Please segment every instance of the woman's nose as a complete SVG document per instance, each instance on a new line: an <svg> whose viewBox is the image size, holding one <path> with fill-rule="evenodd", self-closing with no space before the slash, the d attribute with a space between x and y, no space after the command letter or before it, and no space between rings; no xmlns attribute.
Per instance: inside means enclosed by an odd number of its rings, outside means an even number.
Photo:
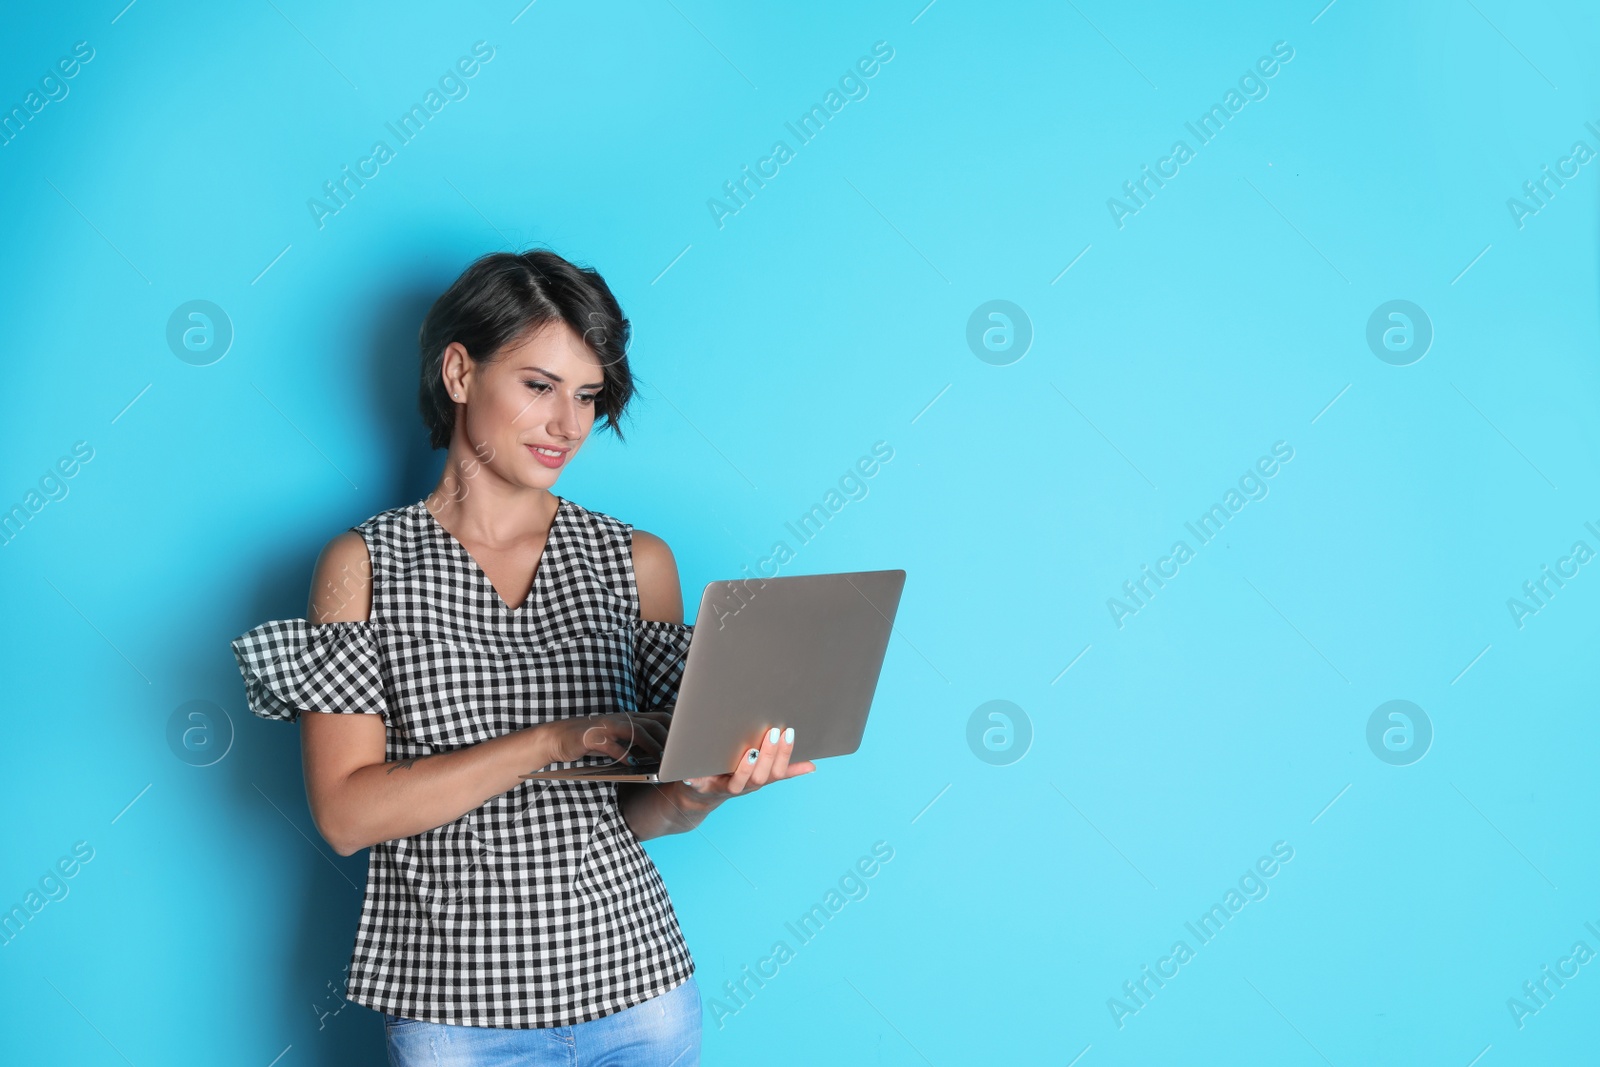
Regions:
<svg viewBox="0 0 1600 1067"><path fill-rule="evenodd" d="M562 435L569 438L576 437L581 424L577 410L578 402L575 398L557 405L556 418L556 424Z"/></svg>

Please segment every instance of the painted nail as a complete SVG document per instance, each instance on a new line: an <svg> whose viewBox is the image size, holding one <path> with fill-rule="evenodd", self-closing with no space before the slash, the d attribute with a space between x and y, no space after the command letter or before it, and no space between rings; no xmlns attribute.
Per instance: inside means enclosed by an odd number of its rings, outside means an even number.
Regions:
<svg viewBox="0 0 1600 1067"><path fill-rule="evenodd" d="M794 731L793 727L788 727L783 734L783 738L784 743L792 743L794 739Z"/></svg>
<svg viewBox="0 0 1600 1067"><path fill-rule="evenodd" d="M747 755L747 763L753 764L757 761L759 753L757 749L750 749Z"/></svg>
<svg viewBox="0 0 1600 1067"><path fill-rule="evenodd" d="M769 744L775 744L779 741L781 730L777 727L773 727L768 731L767 740Z"/></svg>

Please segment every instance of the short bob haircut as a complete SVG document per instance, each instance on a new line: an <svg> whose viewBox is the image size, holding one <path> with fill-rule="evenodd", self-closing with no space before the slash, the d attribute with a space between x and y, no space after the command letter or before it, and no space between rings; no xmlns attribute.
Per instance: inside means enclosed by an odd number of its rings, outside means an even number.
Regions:
<svg viewBox="0 0 1600 1067"><path fill-rule="evenodd" d="M498 252L485 255L473 262L432 305L419 331L420 379L419 406L434 449L447 448L453 436L456 410L442 379L444 349L452 342L459 342L478 365L494 362L505 348L520 342L551 322L562 322L581 337L603 366L603 384L595 400L597 414L620 440L623 436L618 422L635 390L627 356L631 325L599 272L577 266L551 251L534 250L521 253Z"/></svg>

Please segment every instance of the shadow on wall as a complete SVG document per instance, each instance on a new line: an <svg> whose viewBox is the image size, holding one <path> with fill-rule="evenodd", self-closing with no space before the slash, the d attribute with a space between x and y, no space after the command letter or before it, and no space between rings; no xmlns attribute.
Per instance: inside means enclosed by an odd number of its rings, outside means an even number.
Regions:
<svg viewBox="0 0 1600 1067"><path fill-rule="evenodd" d="M375 472L358 480L358 488L342 494L336 490L313 505L284 500L280 530L286 537L271 556L243 562L242 571L256 580L245 583L246 617L257 621L305 616L314 567L319 554L332 538L381 511L414 503L434 488L443 469L445 451L432 449L418 403L419 381L418 331L429 308L451 279L428 284L415 283L370 307L364 363L366 390L337 407L354 426L372 426L377 430L371 439L354 438L351 467ZM326 358L342 358L330 352Z"/></svg>
<svg viewBox="0 0 1600 1067"><path fill-rule="evenodd" d="M367 357L370 387L369 400L374 416L373 423L388 432L373 447L388 450L394 461L378 494L364 497L380 502L351 522L361 521L378 511L418 501L436 485L443 468L445 449L432 450L417 398L420 384L418 333L428 310L454 279L454 272L427 285L419 283L397 292L372 310Z"/></svg>
<svg viewBox="0 0 1600 1067"><path fill-rule="evenodd" d="M219 685L238 730L234 751L217 769L226 766L241 837L267 853L260 867L284 873L263 899L266 910L252 918L287 943L284 967L257 976L261 1028L282 1038L262 1062L293 1046L284 1060L315 1067L385 1066L387 1059L381 1014L342 998L364 890L368 851L342 858L323 840L310 815L302 770L298 726L258 719L245 706L237 666L224 639L218 642L227 675ZM378 431L357 466L380 473L359 480L359 491L331 496L311 509L299 510L292 501L282 510L285 541L267 557L241 562L244 629L272 619L305 617L316 558L331 538L375 513L419 500L437 483L445 452L431 449L417 402L419 381L417 333L429 308L451 278L402 288L370 308L365 359L367 395L351 397L345 409L356 425L373 425Z"/></svg>

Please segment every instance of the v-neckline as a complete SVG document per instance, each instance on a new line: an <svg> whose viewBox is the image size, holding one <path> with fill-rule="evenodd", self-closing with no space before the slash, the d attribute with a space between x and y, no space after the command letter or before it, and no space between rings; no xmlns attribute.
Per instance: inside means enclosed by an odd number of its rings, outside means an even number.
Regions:
<svg viewBox="0 0 1600 1067"><path fill-rule="evenodd" d="M433 525L455 549L475 573L478 579L504 614L514 617L520 617L535 599L544 578L551 552L551 544L554 540L566 502L565 498L557 496L558 505L551 522L542 551L536 563L533 578L528 595L518 607L514 608L505 600L480 564L454 534L444 527L424 501L419 502Z"/></svg>

